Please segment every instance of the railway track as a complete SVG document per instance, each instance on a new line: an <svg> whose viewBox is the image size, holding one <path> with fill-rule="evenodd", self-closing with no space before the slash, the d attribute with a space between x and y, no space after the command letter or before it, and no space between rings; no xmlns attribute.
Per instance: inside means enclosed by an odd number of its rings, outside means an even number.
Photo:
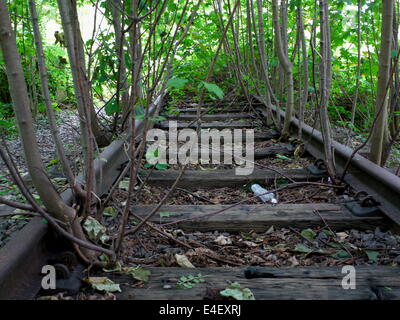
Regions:
<svg viewBox="0 0 400 320"><path fill-rule="evenodd" d="M267 238L272 226L275 230L282 228L300 233L304 229L330 230L336 232L352 229L363 230L387 229L396 230L400 222L400 179L384 169L377 167L361 156L354 156L345 179L347 184L346 193L352 195L360 194L360 200L356 197L343 197L331 194L341 201L330 201L329 196L323 196L293 201L293 195L284 189L285 185L296 184L304 188L330 184L324 171L314 165L315 160L322 158L323 148L319 132L303 125L303 133L306 155L294 168L272 165L277 156L291 158L299 145L277 142L278 133L264 125L260 118L265 118L261 99L256 97L254 102L259 104L255 112L243 106L226 109L212 106L202 117L201 130L224 129L255 129L255 139L254 170L248 175L237 175L235 164L207 165L188 165L182 175L179 166L174 165L167 170L153 170L142 168L138 175L149 185L148 193L167 191L180 176L175 193L171 197L170 202L159 209L164 215L154 215L148 220L155 228L161 224L177 240L192 248L192 253L202 251L218 267L185 268L144 266L152 273L148 283L138 286L136 281L126 275L105 273L100 271L95 275L105 275L121 286L122 292L115 295L120 299L220 299L218 292L234 281L251 290L257 299L400 299L399 266L368 264L356 266L356 290L345 290L342 286L344 262L334 266L284 267L277 268L253 262L251 267L220 254L195 241L202 234L215 233L220 236L238 235L261 234ZM40 268L49 259L61 259L49 245L47 227L38 219L34 219L8 244L0 250L0 298L34 298L40 288ZM124 139L112 143L99 158L108 161L98 161L96 165L101 181L97 187L101 194L105 194L121 172L121 167L127 160L123 151ZM257 182L270 190L283 187L277 205L264 204L254 198L250 201L234 201L225 194ZM162 110L162 114L168 119L156 125L171 139L169 131L172 121L177 121L176 129L197 128L195 104L189 103L178 110ZM154 211L157 201L150 203L138 199L131 209L135 216L131 221L144 218ZM178 289L175 285L184 276L200 273L205 281L188 290ZM340 172L352 151L335 142L335 156ZM194 240L179 236L179 232L186 234L198 233ZM188 203L180 202L177 193L188 195ZM293 119L293 138L298 131L296 119ZM64 196L65 201L71 201L71 195L67 192ZM252 241L237 241L251 246ZM213 200L220 194L220 204ZM375 201L372 206L368 205L372 196ZM125 249L129 252L130 239ZM126 260L138 263L140 259ZM304 251L305 255L316 253ZM70 289L76 285L76 281L71 284ZM210 148L210 154L217 152ZM146 243L141 244L146 250Z"/></svg>

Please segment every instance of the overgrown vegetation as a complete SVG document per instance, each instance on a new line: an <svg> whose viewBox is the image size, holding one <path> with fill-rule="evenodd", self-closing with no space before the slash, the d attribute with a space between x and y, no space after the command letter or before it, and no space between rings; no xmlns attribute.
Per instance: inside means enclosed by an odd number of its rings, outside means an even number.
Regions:
<svg viewBox="0 0 400 320"><path fill-rule="evenodd" d="M201 105L209 101L244 99L250 104L254 95L259 96L271 116L269 120L282 132L282 140L288 139L290 115L295 115L302 121L321 129L325 140L325 163L334 182L338 182L332 155L332 125L349 129L349 136L362 135L366 142L372 140L370 158L378 165L384 166L392 149L398 147L397 141L400 134L398 22L400 5L398 1L337 0L333 1L285 0L280 1L250 0L172 0L101 0L69 1L0 0L0 41L2 52L0 59L0 124L3 137L18 128L32 182L42 202L40 206L19 177L6 149L2 147L2 158L32 210L41 214L55 228L70 240L79 245L79 254L87 262L103 265L108 264L98 258L98 252L108 255L107 261L115 262L125 235L137 232L147 221L143 221L126 232L130 203L138 189L136 181L141 158L145 155L145 139L136 144L136 120L142 120L144 134L156 122L165 119L152 114L153 109L159 110L163 96L169 95L171 106L190 97ZM95 159L100 148L107 146L123 132L130 132L126 150L130 158L128 191L118 232L113 243L106 248L88 241L80 222L100 217L107 203L100 203L96 188ZM48 178L37 144L33 122L37 114L47 114L59 160L75 199L74 206L66 205ZM78 183L57 133L54 111L59 112L67 108L75 110L79 116L84 182ZM275 107L286 111L286 120L282 122L272 115ZM167 169L166 164L156 164L156 169ZM45 32L52 25L52 34Z"/></svg>

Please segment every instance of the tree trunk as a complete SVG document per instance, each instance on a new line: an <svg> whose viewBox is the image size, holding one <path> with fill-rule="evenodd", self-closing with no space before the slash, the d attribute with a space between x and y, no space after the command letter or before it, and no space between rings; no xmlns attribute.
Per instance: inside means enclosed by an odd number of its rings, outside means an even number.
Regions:
<svg viewBox="0 0 400 320"><path fill-rule="evenodd" d="M86 131L87 131L86 124L90 125L97 142L100 147L107 146L110 142L109 135L101 129L93 105L91 95L91 86L87 76L84 51L77 13L76 6L76 0L58 0L58 4L65 38L65 43L67 48L71 69L78 110L81 121L82 140L84 149L84 151L87 150L88 137ZM88 116L86 116L86 112L88 112Z"/></svg>
<svg viewBox="0 0 400 320"><path fill-rule="evenodd" d="M31 175L34 186L49 213L59 220L67 223L75 236L80 239L85 239L82 229L76 216L75 210L65 204L57 192L47 175L41 157L39 149L37 144L35 132L33 126L32 114L29 105L29 99L26 85L14 34L11 27L11 22L7 10L7 6L4 0L0 0L0 46L3 54L9 86L15 113L20 133L25 158L29 173ZM87 254L87 250L82 250Z"/></svg>
<svg viewBox="0 0 400 320"><path fill-rule="evenodd" d="M290 122L292 117L294 102L294 86L293 79L292 64L289 60L287 54L284 53L285 47L282 41L281 33L281 29L279 19L278 4L277 0L272 0L273 18L273 22L276 40L276 49L279 61L284 70L286 74L287 80L287 102L285 114L285 119L282 132L282 138L285 139L289 137Z"/></svg>
<svg viewBox="0 0 400 320"><path fill-rule="evenodd" d="M357 25L357 39L358 43L357 50L357 58L358 56L357 63L356 86L352 108L351 119L351 123L354 124L355 118L356 109L358 100L358 96L360 79L361 58L361 32L360 28L361 24L360 20L361 16L361 0L358 0L358 5L357 20L358 24Z"/></svg>
<svg viewBox="0 0 400 320"><path fill-rule="evenodd" d="M117 103L123 107L118 110L125 110L128 108L129 96L129 88L127 80L127 71L125 57L124 45L125 39L124 34L122 29L124 25L124 23L121 27L121 13L119 8L121 7L121 0L109 0L109 5L111 9L113 19L113 23L115 35L115 47L118 54L119 63L118 72L118 77L117 81L118 85L117 90ZM121 96L121 102L119 97Z"/></svg>
<svg viewBox="0 0 400 320"><path fill-rule="evenodd" d="M382 165L382 158L385 141L385 136L387 136L388 125L387 122L388 94L387 94L389 86L391 47L392 42L393 0L383 0L382 19L381 46L379 58L378 88L377 92L376 107L375 115L377 120L372 132L371 143L370 160L378 165Z"/></svg>
<svg viewBox="0 0 400 320"><path fill-rule="evenodd" d="M258 45L259 47L261 64L263 77L265 85L265 94L266 102L269 114L274 122L278 129L280 129L281 125L279 113L279 105L276 106L277 110L277 117L275 118L273 117L272 108L270 89L271 87L269 79L268 66L267 62L265 42L264 27L262 3L262 0L257 0L258 17L259 41Z"/></svg>
<svg viewBox="0 0 400 320"><path fill-rule="evenodd" d="M332 144L331 130L328 112L328 106L332 80L331 63L331 53L330 30L328 15L328 4L327 0L320 0L320 27L321 31L320 42L321 59L320 66L320 86L321 96L319 109L320 113L321 129L324 141L324 146L326 165L328 173L333 179L336 176L334 162Z"/></svg>
<svg viewBox="0 0 400 320"><path fill-rule="evenodd" d="M59 136L51 101L49 88L47 76L47 72L45 63L45 59L39 25L37 12L35 2L34 0L29 0L29 5L31 13L34 36L35 42L40 76L42 87L42 92L48 118L52 135L55 142L57 153L59 158L62 165L63 170L66 176L72 190L74 190L75 182L75 178L72 172L70 165L66 156L64 150L61 140Z"/></svg>
<svg viewBox="0 0 400 320"><path fill-rule="evenodd" d="M303 14L302 6L301 3L298 9L299 33L299 37L301 44L302 55L303 61L304 83L303 93L300 101L299 116L299 134L300 140L302 135L302 128L304 121L304 112L308 99L308 87L309 83L308 58L307 49L304 31Z"/></svg>

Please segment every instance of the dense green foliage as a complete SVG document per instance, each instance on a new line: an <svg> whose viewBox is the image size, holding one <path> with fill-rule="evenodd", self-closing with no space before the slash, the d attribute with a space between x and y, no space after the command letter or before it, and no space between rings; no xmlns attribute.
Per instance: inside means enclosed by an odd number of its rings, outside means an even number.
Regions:
<svg viewBox="0 0 400 320"><path fill-rule="evenodd" d="M208 69L220 40L222 32L234 3L230 1L221 1L222 17L218 12L216 3L210 0L206 0L199 10L187 36L182 42L176 53L170 84L172 96L177 97L183 94L198 94L206 77ZM330 118L345 125L350 121L352 101L355 93L357 73L357 0L330 1L330 16L333 59L333 79L331 100L329 107ZM105 107L106 114L110 116L121 110L115 96L118 76L118 50L112 25L112 9L106 0L100 0L98 4L97 20L103 20L103 28L95 30L95 37L85 41L86 51L90 53L93 94L97 107ZM361 5L361 56L360 79L355 126L363 130L370 125L374 111L378 65L378 54L380 41L381 3L376 1L362 0ZM144 89L149 89L157 78L168 53L166 49L171 42L179 38L189 19L190 13L196 2L191 0L186 11L184 1L168 1L155 32L149 44L150 52L144 59L140 86ZM289 0L288 5L287 24L288 56L292 58L295 78L296 106L300 98L302 63L299 55L296 24L297 7L302 6L304 14L303 18L306 32L310 75L309 89L310 95L308 107L313 109L313 94L318 91L318 53L312 50L313 37L318 38L318 7L313 0ZM44 110L38 73L28 7L26 0L17 0L9 3L12 22L17 32L16 36L32 104L32 109L40 112ZM55 38L45 38L45 51L51 92L55 107L62 108L75 103L71 77L68 67L66 48L54 44ZM231 47L229 52L225 47L217 60L212 79L212 85L204 85L212 98L222 98L221 88L224 93L232 91L236 82L235 75L229 67L233 62L235 48ZM238 55L245 61L249 61L252 50L258 61L259 55L255 32L252 30L252 44L248 44L248 40L246 20L248 13L245 0L242 0L240 9L233 21L237 34ZM274 39L272 24L272 15L269 1L264 1L263 14L269 71L274 82L278 71L279 63L274 51ZM8 119L13 114L2 60L0 58L0 116L2 120ZM39 4L41 30L46 30L46 25L50 22L58 24L61 31L60 19L56 1L47 1ZM254 85L263 88L259 70L244 67L243 78L250 92L255 93ZM143 20L141 43L143 49L146 45L154 16L149 16ZM152 1L140 1L139 12L143 16L149 11ZM79 6L92 8L90 14L94 16L96 3L92 1L79 1ZM132 64L132 56L125 54L126 67L130 71ZM81 29L92 29L94 26L81 21ZM173 37L177 24L182 17L182 22L176 36ZM126 1L125 13L129 15L130 1ZM234 43L234 35L228 31L229 42ZM126 33L128 43L132 42L131 35ZM285 94L277 96L285 103ZM128 26L130 22L127 17L123 25ZM394 50L393 57L397 56ZM318 45L318 39L314 44Z"/></svg>

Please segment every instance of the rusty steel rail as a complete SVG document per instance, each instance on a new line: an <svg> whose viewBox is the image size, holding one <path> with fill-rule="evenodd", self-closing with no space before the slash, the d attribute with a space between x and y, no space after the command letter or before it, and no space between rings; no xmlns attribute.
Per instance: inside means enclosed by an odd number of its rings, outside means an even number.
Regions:
<svg viewBox="0 0 400 320"><path fill-rule="evenodd" d="M18 232L14 234L8 243L0 249L0 300L33 299L41 287L41 269L48 259L52 251L48 244L54 242L53 239L49 240L48 224L44 222L42 218L34 218ZM99 197L107 193L109 189L119 176L121 165L128 161L128 154L124 147L130 137L130 133L124 133L121 138L111 143L98 157L94 163L96 179L96 192ZM149 116L157 112L165 94L160 94L157 98L154 103L150 105ZM61 194L62 199L70 206L73 202L73 194L70 188ZM136 131L139 137L143 131L143 120L136 120ZM76 179L82 181L84 176L81 173Z"/></svg>
<svg viewBox="0 0 400 320"><path fill-rule="evenodd" d="M358 191L365 191L375 199L378 203L378 208L389 218L398 225L400 225L400 177L397 176L360 155L356 154L351 161L344 179L346 183ZM322 133L316 129L304 123L302 125L302 139L306 145L306 149L311 155L317 159L324 159L324 143ZM334 155L336 167L339 176L343 173L346 163L352 154L353 150L333 140ZM299 131L300 123L297 118L292 117L290 131L293 136L297 136ZM256 109L267 118L267 111L261 108ZM266 105L261 98L257 96L252 96L262 104ZM280 118L284 120L284 112L280 110ZM273 111L276 116L276 109L273 105Z"/></svg>

